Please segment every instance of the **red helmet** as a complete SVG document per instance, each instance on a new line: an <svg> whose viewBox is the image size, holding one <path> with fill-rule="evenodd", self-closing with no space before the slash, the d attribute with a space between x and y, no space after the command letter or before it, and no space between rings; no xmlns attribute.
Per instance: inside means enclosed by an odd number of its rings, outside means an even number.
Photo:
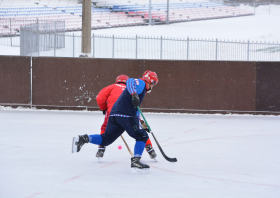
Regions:
<svg viewBox="0 0 280 198"><path fill-rule="evenodd" d="M143 74L144 77L148 72L152 72L150 70L146 70Z"/></svg>
<svg viewBox="0 0 280 198"><path fill-rule="evenodd" d="M130 78L126 75L119 75L116 79L116 83L126 83L126 81Z"/></svg>
<svg viewBox="0 0 280 198"><path fill-rule="evenodd" d="M156 73L149 70L148 70L144 72L142 79L146 82L150 84L153 84L155 86L158 82L158 78Z"/></svg>

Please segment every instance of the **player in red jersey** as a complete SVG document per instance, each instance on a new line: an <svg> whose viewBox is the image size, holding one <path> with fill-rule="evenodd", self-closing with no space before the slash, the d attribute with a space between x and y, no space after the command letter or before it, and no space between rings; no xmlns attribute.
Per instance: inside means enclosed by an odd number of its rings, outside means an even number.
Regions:
<svg viewBox="0 0 280 198"><path fill-rule="evenodd" d="M101 127L101 134L105 133L105 131L108 121L111 110L114 104L122 93L123 91L126 87L126 82L129 78L128 76L124 75L119 75L116 79L116 84L113 84L106 87L101 90L98 94L96 98L97 102L99 106L100 110L102 110L105 117L104 122ZM146 150L149 154L151 159L155 159L157 155L156 154L152 146L150 139L148 139L145 146ZM96 152L96 157L101 158L105 155L104 154L106 147L100 146L99 144L99 148L97 154ZM146 124L142 121L141 121L143 128L143 129L148 130L148 128Z"/></svg>

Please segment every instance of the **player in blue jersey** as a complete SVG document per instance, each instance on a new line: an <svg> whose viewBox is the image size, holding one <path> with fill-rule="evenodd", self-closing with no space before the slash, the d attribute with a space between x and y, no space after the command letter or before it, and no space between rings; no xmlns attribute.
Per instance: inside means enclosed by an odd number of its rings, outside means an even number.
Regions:
<svg viewBox="0 0 280 198"><path fill-rule="evenodd" d="M103 146L107 146L114 142L125 130L132 138L136 140L134 151L134 157L131 158L131 170L133 173L148 172L149 166L140 162L140 159L144 150L146 142L149 138L147 133L148 129L143 129L142 125L140 121L140 115L136 107L140 105L144 98L146 93L151 91L158 82L158 78L156 73L148 70L144 74L142 78L138 79L128 79L126 83L126 88L115 103L112 108L107 126L104 134L85 135L81 135L77 138L73 138L73 143L72 152L79 152L82 146L86 143L90 143Z"/></svg>

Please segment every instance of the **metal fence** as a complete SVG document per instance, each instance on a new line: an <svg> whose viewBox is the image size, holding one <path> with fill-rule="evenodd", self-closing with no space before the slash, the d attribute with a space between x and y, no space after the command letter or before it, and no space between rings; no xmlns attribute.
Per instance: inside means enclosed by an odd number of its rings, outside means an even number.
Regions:
<svg viewBox="0 0 280 198"><path fill-rule="evenodd" d="M0 33L0 45L11 46L15 47L19 47L20 45L20 36L19 38L20 32L20 26L24 26L38 23L38 20L28 20L14 19L11 18L7 19L0 19L1 30Z"/></svg>
<svg viewBox="0 0 280 198"><path fill-rule="evenodd" d="M18 19L8 18L6 19L0 18L0 45L11 46L15 47L19 47L20 45L20 27L26 26L30 26L32 24L41 24L53 24L56 22L54 21L50 21L34 19L35 20ZM65 22L62 21L56 21L58 28L58 30L61 26L60 24L63 22L64 26L63 27L65 33Z"/></svg>
<svg viewBox="0 0 280 198"><path fill-rule="evenodd" d="M224 5L229 6L241 8L254 12L254 14L266 13L270 14L279 13L280 10L279 5L280 7L280 2L274 1L276 2L268 1L261 1L255 2L257 1L246 2L230 1L224 0Z"/></svg>
<svg viewBox="0 0 280 198"><path fill-rule="evenodd" d="M240 41L230 41L215 39L209 40L205 39L187 38L186 39L180 38L180 39L161 37L138 36L132 37L100 35L92 35L91 39L92 51L92 56L95 58L115 58L138 59L154 59L177 60L221 60L244 61L280 61L280 43ZM63 37L65 46L59 45L59 37L63 36L58 34L55 38L53 34L44 34L39 36L42 38L50 38L49 42L52 44L50 48L40 45L44 42L39 42L40 46L36 48L37 43L29 44L35 47L32 54L34 56L46 56L69 57L78 57L81 53L81 36L71 35L64 35ZM38 37L35 32L33 36L36 40ZM53 42L56 42L56 46L53 48ZM40 51L36 52L39 47ZM28 40L26 44L28 45Z"/></svg>
<svg viewBox="0 0 280 198"><path fill-rule="evenodd" d="M56 56L56 49L66 48L65 47L65 22L63 21L46 21L48 22L30 24L25 26L21 26L20 29L20 55L23 56L40 56L40 52L43 51L54 51L54 56Z"/></svg>
<svg viewBox="0 0 280 198"><path fill-rule="evenodd" d="M267 43L244 41L230 41L215 39L210 40L204 39L198 39L192 38L180 39L161 37L146 37L144 36L128 37L94 35L92 36L93 44L92 56L98 58L113 58L148 59L182 60L227 60L250 61L280 61L280 43Z"/></svg>

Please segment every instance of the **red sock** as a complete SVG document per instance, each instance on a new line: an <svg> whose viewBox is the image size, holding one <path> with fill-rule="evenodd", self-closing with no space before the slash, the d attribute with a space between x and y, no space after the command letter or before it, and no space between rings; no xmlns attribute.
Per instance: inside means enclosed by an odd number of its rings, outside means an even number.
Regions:
<svg viewBox="0 0 280 198"><path fill-rule="evenodd" d="M146 143L146 145L149 145L150 144L152 148L152 142L151 144L150 138L149 138Z"/></svg>

